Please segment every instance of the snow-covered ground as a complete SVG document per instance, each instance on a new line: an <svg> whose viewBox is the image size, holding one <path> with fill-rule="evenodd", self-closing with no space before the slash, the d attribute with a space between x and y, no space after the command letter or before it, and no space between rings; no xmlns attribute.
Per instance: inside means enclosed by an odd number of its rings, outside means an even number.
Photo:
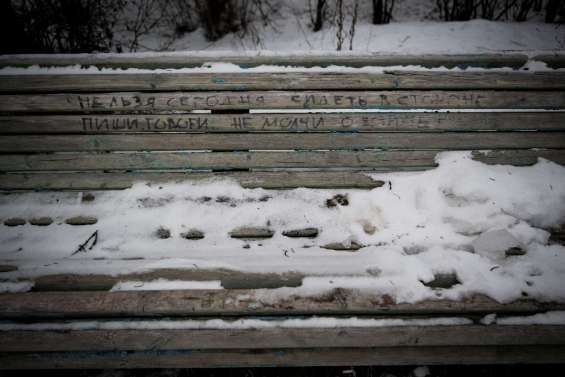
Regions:
<svg viewBox="0 0 565 377"><path fill-rule="evenodd" d="M346 14L344 22L344 41L341 51L337 51L337 29L330 10L323 28L317 32L312 31L312 21L307 2L300 0L273 0L275 11L267 25L260 19L250 20L249 33L236 32L228 34L216 41L207 41L202 26L179 36L167 26L153 28L140 36L136 53L204 55L208 56L245 55L299 55L336 53L341 55L356 54L411 54L478 54L501 53L525 53L531 56L542 53L564 52L565 48L565 24L549 24L543 22L543 13L532 13L526 22L492 21L481 19L459 22L445 22L440 19L435 0L397 0L390 24L372 25L372 2L362 0L353 38L349 36L352 15ZM133 52L128 49L132 42L133 36L126 24L136 18L136 9L129 9L114 26L114 47L123 46L123 52ZM350 11L347 1L346 9Z"/></svg>
<svg viewBox="0 0 565 377"><path fill-rule="evenodd" d="M517 22L489 21L480 19L462 22L442 22L439 18L434 0L399 0L395 3L391 24L375 25L371 24L372 6L370 1L361 1L359 15L352 44L346 35L342 53L425 54L437 53L460 54L515 52L544 52L563 51L565 47L565 24L543 24L543 16L533 14L527 22ZM254 34L249 33L242 38L239 33L231 33L215 42L206 41L202 27L181 36L171 43L157 30L143 37L138 51L198 51L212 53L247 53L256 51L267 52L302 54L314 51L321 52L336 51L337 39L335 25L329 19L318 33L312 31L310 15L305 0L278 0L274 2L278 13L272 17L273 21L265 26L261 20L254 21L250 29L258 31ZM116 34L122 45L127 46L130 37L127 32ZM349 30L351 19L350 15L345 18L345 33Z"/></svg>
<svg viewBox="0 0 565 377"><path fill-rule="evenodd" d="M348 45L343 53L412 54L468 54L524 52L533 54L560 51L565 50L565 25L546 24L539 22L516 23L512 22L498 22L483 20L473 20L462 22L401 22L382 25L374 25L364 21L358 25L351 52ZM171 46L176 51L200 51L223 54L230 53L248 53L259 50L264 54L270 52L302 54L336 51L336 31L331 26L317 33L312 32L297 18L281 23L276 32L267 30L263 36L260 46L255 45L253 40L241 39L231 34L213 43L207 42L200 29L183 37ZM157 44L152 49L159 50Z"/></svg>
<svg viewBox="0 0 565 377"><path fill-rule="evenodd" d="M329 190L311 189L279 190L245 189L230 181L149 185L140 182L129 190L97 193L94 202L83 201L81 193L31 193L1 197L0 211L2 219L51 217L55 222L47 226L26 225L11 227L0 225L0 259L19 266L19 270L2 274L5 279L26 279L40 274L101 272L115 275L161 268L222 268L253 272L298 272L308 275L299 288L282 288L265 293L265 300L292 293L314 295L338 287L362 289L379 295L388 294L400 302L412 302L435 297L458 299L476 293L486 294L504 303L526 296L546 300L565 300L565 247L548 243L548 229L562 224L565 218L565 167L543 160L530 167L493 166L475 162L465 151L440 154L438 168L429 171L371 175L387 184L372 190ZM266 227L276 232L272 238L252 241L232 239L228 233L241 226ZM442 273L455 273L459 282L451 288L438 291L423 285ZM283 231L312 227L320 229L318 238L285 238ZM91 216L99 219L95 225L75 226L65 224L64 220L76 216ZM333 243L364 245L356 252L331 250L321 247ZM98 241L91 250L72 254L97 229ZM182 237L190 228L204 232L204 239L189 240ZM328 207L327 200L338 194L347 197L347 202ZM159 229L169 230L170 238L160 239ZM115 289L136 289L136 283L131 283ZM189 282L176 288L199 288ZM171 289L167 282L159 282L158 288ZM16 286L7 284L3 290L18 290ZM219 288L216 281L201 286ZM18 289L29 289L25 284Z"/></svg>

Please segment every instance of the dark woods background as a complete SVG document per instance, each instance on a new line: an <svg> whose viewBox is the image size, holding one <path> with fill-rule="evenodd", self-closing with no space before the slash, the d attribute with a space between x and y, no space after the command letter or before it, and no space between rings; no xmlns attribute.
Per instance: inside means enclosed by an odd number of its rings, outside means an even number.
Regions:
<svg viewBox="0 0 565 377"><path fill-rule="evenodd" d="M286 1L268 0L0 0L0 30L3 40L0 50L0 54L19 53L70 53L93 52L134 52L145 48L141 43L142 38L154 34L160 36L164 41L160 50L167 50L175 40L199 28L203 28L205 39L215 41L232 32L238 38L250 37L260 48L262 31L281 17L281 5ZM534 14L550 23L565 21L565 0L436 0L430 2L433 19L447 21L464 21L477 18L504 21L527 21ZM344 40L339 41L345 18L349 18L353 32L360 8L372 10L369 21L375 24L383 24L394 21L395 0L309 0L298 2L308 16L311 30L316 33L329 25L338 29L338 50L341 50ZM121 35L128 38L116 38Z"/></svg>

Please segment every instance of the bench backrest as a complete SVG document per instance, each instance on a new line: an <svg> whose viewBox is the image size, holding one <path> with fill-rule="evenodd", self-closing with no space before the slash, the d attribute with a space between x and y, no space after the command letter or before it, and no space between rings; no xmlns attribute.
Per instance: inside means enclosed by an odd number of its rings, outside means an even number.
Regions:
<svg viewBox="0 0 565 377"><path fill-rule="evenodd" d="M364 171L418 170L433 167L436 153L446 150L472 150L474 158L485 162L521 165L533 164L539 156L563 164L565 160L565 113L556 110L565 108L565 73L560 71L528 72L521 70L428 70L424 71L350 69L340 71L264 72L249 69L231 73L169 72L0 75L0 171L5 173L0 180L1 190L87 189L123 189L138 180L163 181L228 176L237 178L244 187L289 188L295 187L370 188L383 184L365 176Z"/></svg>

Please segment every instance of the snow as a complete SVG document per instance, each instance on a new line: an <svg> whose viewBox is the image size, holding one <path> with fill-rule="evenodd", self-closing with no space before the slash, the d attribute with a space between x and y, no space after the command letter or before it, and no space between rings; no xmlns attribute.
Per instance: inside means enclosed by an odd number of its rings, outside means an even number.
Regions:
<svg viewBox="0 0 565 377"><path fill-rule="evenodd" d="M499 325L565 325L565 311L550 311L545 313L540 313L528 316L519 316L503 317L497 318L495 314L490 314L484 317L480 322L486 325L496 324Z"/></svg>
<svg viewBox="0 0 565 377"><path fill-rule="evenodd" d="M452 326L473 324L470 319L455 317L419 319L406 319L386 318L382 319L356 318L309 317L304 319L269 320L253 319L239 319L231 321L218 319L206 320L168 320L164 319L151 321L146 320L100 321L81 321L46 323L21 324L8 322L0 323L0 331L11 331L16 330L33 331L56 330L113 330L136 329L156 330L167 329L238 329L305 328L377 327L428 326Z"/></svg>
<svg viewBox="0 0 565 377"><path fill-rule="evenodd" d="M351 51L347 37L341 53L396 53L400 54L443 53L483 53L519 51L549 51L562 50L565 46L565 35L562 25L548 24L542 23L544 15L532 14L528 22L496 22L478 19L466 22L438 22L440 19L435 0L397 0L392 15L392 23L385 25L375 25L371 23L372 9L370 1L360 1L359 18L356 28ZM266 27L261 20L254 20L248 29L258 33L249 33L242 39L238 33L229 34L217 41L211 42L206 39L201 28L191 33L187 33L168 44L170 39L162 33L154 32L142 37L139 41L143 51L154 51L161 54L163 49L178 51L196 51L200 53L225 55L227 53L252 54L258 52L264 53L297 54L320 51L327 52L336 50L336 28L329 20L319 32L313 32L307 2L302 0L275 0L277 14L273 16L273 22ZM116 33L117 38L122 46L128 46L132 36L127 33ZM348 31L351 16L347 15L344 29ZM344 2L347 9L351 6L350 2ZM330 20L333 12L330 8Z"/></svg>
<svg viewBox="0 0 565 377"><path fill-rule="evenodd" d="M413 373L414 377L426 377L431 375L431 373L428 367L426 366L422 366L415 368L412 373Z"/></svg>
<svg viewBox="0 0 565 377"><path fill-rule="evenodd" d="M533 52L537 53L564 49L565 39L563 35L563 25L555 25L538 22L515 23L511 22L498 22L483 20L473 20L464 22L395 22L384 25L373 25L366 21L357 25L352 52L361 52L384 53L392 51L397 54L463 54L505 52ZM290 51L299 52L316 51L336 51L336 30L330 26L317 33L310 32L302 19L291 20L281 23L276 32L267 28L262 37L262 44L258 46L250 39L241 40L233 35L229 35L211 44L206 42L200 30L188 35L175 43L171 48L175 50L236 51L262 50L283 52ZM301 29L307 32L301 33ZM350 48L347 42L346 48Z"/></svg>
<svg viewBox="0 0 565 377"><path fill-rule="evenodd" d="M47 216L54 218L54 223L44 227L26 225L14 227L0 225L1 264L17 265L19 270L2 273L3 281L29 280L35 276L62 273L100 273L116 275L167 268L188 269L222 269L262 273L298 272L307 275L300 287L255 291L257 297L267 302L290 294L319 295L339 287L361 290L379 297L386 294L398 302L415 302L432 298L461 299L478 293L487 295L501 302L509 302L527 296L531 299L565 301L565 247L547 243L550 234L545 230L560 225L565 217L565 167L542 159L535 165L526 167L488 165L472 160L468 152L440 153L437 168L423 172L370 174L373 178L385 181L385 186L371 190L329 190L300 188L292 190L245 189L229 179L152 185L141 182L124 191L95 192L95 201L82 202L82 193L23 193L0 197L1 219L20 217L26 219ZM276 232L272 238L261 240L234 240L227 233L240 226L268 227ZM455 273L460 283L448 289L432 289L421 283L431 281L437 273ZM282 231L316 226L321 231L316 239L284 238ZM366 246L355 252L330 251L319 246L336 242L354 242ZM520 242L527 254L501 257L509 235ZM98 217L98 223L79 227L65 224L64 219L78 215ZM491 239L491 245L476 253L473 247L485 234L502 231L505 237ZM162 288L195 287L195 282L157 282L145 283L144 290L154 286ZM97 229L99 237L95 247L85 252L73 253ZM325 201L337 194L346 195L350 204L327 209ZM203 231L206 237L199 240L185 240L180 234L193 228ZM171 238L159 239L155 233L160 226L170 230ZM117 287L135 288L138 283L132 282Z"/></svg>
<svg viewBox="0 0 565 377"><path fill-rule="evenodd" d="M534 16L527 22L496 22L479 19L463 22L439 22L439 15L434 11L436 0L398 0L395 5L391 24L375 25L371 23L372 10L370 1L360 2L359 19L356 26L351 52L348 37L340 54L378 53L413 54L463 54L513 52L525 52L529 54L558 51L565 49L565 40L564 25L542 23L543 17ZM306 2L302 0L277 0L277 13L271 25L266 26L259 20L255 21L249 29L258 31L255 35L247 35L242 38L237 34L229 34L215 42L206 41L202 28L186 34L175 40L166 50L173 50L179 53L186 53L196 51L201 54L289 54L297 55L336 52L336 26L327 21L319 32L313 32ZM142 38L141 45L145 47L144 51L153 51L157 54L162 53L164 45L163 36L155 32ZM350 17L346 17L344 29L349 30Z"/></svg>
<svg viewBox="0 0 565 377"><path fill-rule="evenodd" d="M244 72L253 73L269 73L308 72L313 73L317 72L334 73L370 73L374 74L385 73L391 71L425 71L448 72L462 72L463 68L454 68L448 69L444 67L431 68L427 68L420 66L370 66L357 68L351 67L331 65L326 67L301 67L270 65L262 65L255 67L243 68L238 65L227 63L209 63L201 67L173 69L145 69L135 68L121 69L99 68L93 66L83 67L79 65L75 65L62 67L45 67L34 65L25 68L15 67L6 67L0 69L0 75L32 75L43 74L56 75L79 74L130 74L153 73L163 74L194 73L212 73L216 74L225 73L240 73ZM537 71L560 71L564 69L548 69L544 62L539 64L527 66L528 72ZM513 70L506 67L488 69L469 67L465 71L483 72L487 71L492 72L506 72Z"/></svg>
<svg viewBox="0 0 565 377"><path fill-rule="evenodd" d="M501 259L505 257L505 251L514 247L523 248L523 246L510 232L505 229L498 230L494 230L483 233L472 242L473 249L476 253L484 255L494 255Z"/></svg>
<svg viewBox="0 0 565 377"><path fill-rule="evenodd" d="M0 331L49 331L94 330L126 330L130 329L143 330L218 330L225 329L236 330L281 328L290 329L313 328L368 328L418 326L458 326L473 325L473 321L467 318L457 317L422 318L412 319L388 318L362 318L352 317L348 318L318 317L314 316L309 318L275 319L244 319L224 320L220 319L202 320L172 320L168 319L152 320L124 320L90 321L82 320L51 322L38 322L26 324L6 321L0 323ZM565 325L565 311L555 311L527 316L522 316L499 318L487 323L480 321L485 325ZM429 374L426 367L419 367L413 372L417 376L425 376Z"/></svg>
<svg viewBox="0 0 565 377"><path fill-rule="evenodd" d="M19 293L26 292L32 289L34 285L34 281L4 281L0 283L0 293Z"/></svg>
<svg viewBox="0 0 565 377"><path fill-rule="evenodd" d="M214 43L207 41L201 28L179 38L163 51L162 47L164 36L156 32L142 38L141 45L146 47L141 52L131 53L72 54L75 58L129 59L136 61L152 58L202 58L209 61L201 67L174 69L100 69L93 67L70 66L66 67L43 67L35 66L27 68L7 67L0 69L0 75L92 73L182 73L215 72L219 73L236 72L320 72L367 72L378 73L387 70L420 70L427 69L418 66L386 67L298 67L264 66L247 68L227 63L219 63L218 58L234 57L345 56L421 55L508 54L524 54L531 59L523 68L532 71L544 71L548 69L543 62L535 61L535 56L543 54L562 53L565 49L565 24L547 24L536 20L525 22L498 22L479 19L462 22L441 22L430 20L426 13L436 4L432 1L425 5L419 0L404 2L410 6L397 5L394 21L384 25L373 25L370 21L370 9L360 13L351 50L347 41L344 51L336 51L336 28L328 22L320 32L313 32L309 26L310 18L303 1L285 0L281 5L273 27L264 27L261 22L255 21L252 29L258 30L260 39L249 35L242 37L232 32ZM9 55L4 58L45 58L45 55ZM64 54L52 54L49 58L69 58ZM481 68L468 68L468 70L481 70ZM121 45L129 45L124 40ZM436 70L446 70L439 66Z"/></svg>
<svg viewBox="0 0 565 377"><path fill-rule="evenodd" d="M481 324L486 325L490 325L496 323L497 317L496 313L492 313L483 317L480 321Z"/></svg>

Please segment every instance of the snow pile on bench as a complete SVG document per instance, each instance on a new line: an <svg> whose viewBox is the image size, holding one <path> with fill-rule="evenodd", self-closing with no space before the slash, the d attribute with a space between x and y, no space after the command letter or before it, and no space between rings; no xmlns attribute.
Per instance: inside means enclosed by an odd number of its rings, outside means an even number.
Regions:
<svg viewBox="0 0 565 377"><path fill-rule="evenodd" d="M248 272L275 273L294 271L308 275L300 287L275 289L264 293L266 300L289 294L318 294L339 287L389 294L398 302L412 302L435 297L458 299L480 292L504 303L523 297L548 300L565 300L565 247L548 243L550 229L562 224L565 217L565 168L545 160L528 167L492 166L473 161L467 152L451 152L439 155L437 168L429 171L370 175L385 182L384 186L371 190L332 190L310 189L280 190L244 189L232 181L157 184L139 183L130 189L95 193L95 201L86 201L87 193L29 193L4 196L0 205L2 218L53 218L52 225L0 226L1 259L18 265L18 270L3 273L4 279L28 279L40 274L69 273L102 273L115 275L161 268L223 268ZM229 233L240 227L258 227L273 231L272 237L259 239L233 239ZM317 238L286 238L284 231L317 228ZM77 249L96 230L99 238L94 247L75 253ZM92 225L74 226L64 221L77 216L92 217ZM447 276L449 289L435 289L434 281ZM169 289L182 289L182 284L159 282ZM187 239L186 233L196 231L204 238ZM350 250L335 250L336 244ZM137 289L131 282L128 289Z"/></svg>

